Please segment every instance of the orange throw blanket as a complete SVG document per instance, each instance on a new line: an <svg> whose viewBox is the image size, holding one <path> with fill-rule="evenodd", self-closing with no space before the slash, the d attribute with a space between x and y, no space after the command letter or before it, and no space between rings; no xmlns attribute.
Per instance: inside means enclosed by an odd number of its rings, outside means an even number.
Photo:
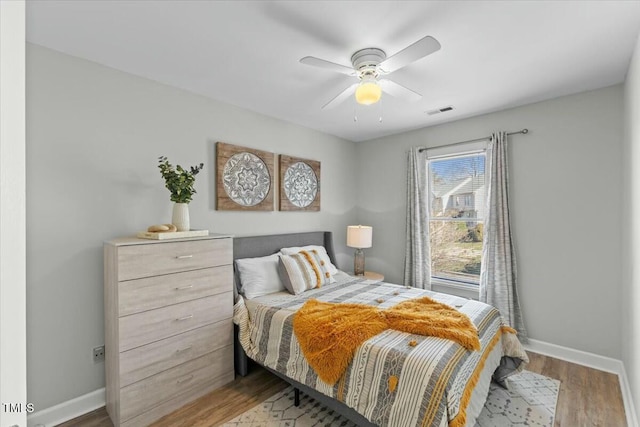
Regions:
<svg viewBox="0 0 640 427"><path fill-rule="evenodd" d="M331 385L335 384L343 374L351 361L357 349L362 343L387 329L392 329L409 333L443 338L452 340L469 350L480 350L480 345L477 330L468 317L451 307L433 300L428 296L400 303L386 310L360 304L338 303L327 303L312 299L306 302L294 316L293 327L305 358L321 379Z"/></svg>

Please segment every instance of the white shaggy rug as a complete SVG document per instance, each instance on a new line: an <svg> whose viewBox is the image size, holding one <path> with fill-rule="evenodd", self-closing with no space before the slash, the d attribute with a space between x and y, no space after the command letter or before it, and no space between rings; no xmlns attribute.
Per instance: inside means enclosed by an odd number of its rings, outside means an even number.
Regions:
<svg viewBox="0 0 640 427"><path fill-rule="evenodd" d="M524 371L509 378L509 391L492 383L485 406L478 419L475 427L501 427L526 426L553 427L560 381L530 372ZM330 426L353 427L354 424L310 398L305 393L300 393L300 407L294 407L294 392L292 387L289 387L223 425L227 427L265 427L269 426L288 427L326 427Z"/></svg>

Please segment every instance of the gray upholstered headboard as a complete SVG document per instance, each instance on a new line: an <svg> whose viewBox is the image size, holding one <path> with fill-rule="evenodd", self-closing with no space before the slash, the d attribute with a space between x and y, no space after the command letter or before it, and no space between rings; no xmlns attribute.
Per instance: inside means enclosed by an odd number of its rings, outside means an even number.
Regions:
<svg viewBox="0 0 640 427"><path fill-rule="evenodd" d="M242 237L235 237L233 241L234 251L233 255L234 259L259 257L266 256L276 253L283 247L292 247L310 245L317 245L325 247L332 263L336 264L336 260L332 240L332 232L322 231L318 232L310 232L283 234Z"/></svg>
<svg viewBox="0 0 640 427"><path fill-rule="evenodd" d="M335 265L337 265L332 241L332 232L322 231L317 232L310 232L282 234L241 237L234 237L233 242L233 259L250 258L261 257L271 255L279 252L281 248L290 247L297 247L309 245L313 245L324 246L331 261ZM235 283L234 294L234 302L240 290L240 282L234 265L234 279Z"/></svg>

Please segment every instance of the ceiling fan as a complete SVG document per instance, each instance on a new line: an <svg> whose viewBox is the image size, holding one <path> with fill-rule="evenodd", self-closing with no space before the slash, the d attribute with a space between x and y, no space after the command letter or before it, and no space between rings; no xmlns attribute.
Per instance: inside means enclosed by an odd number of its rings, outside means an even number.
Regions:
<svg viewBox="0 0 640 427"><path fill-rule="evenodd" d="M351 58L352 68L310 56L300 59L300 63L342 73L359 78L359 82L351 85L324 105L322 109L334 107L342 102L354 93L357 102L364 105L374 104L380 100L383 91L395 97L414 102L421 99L422 95L388 79L380 77L391 73L413 62L439 50L441 45L434 37L426 36L388 58L384 51L378 48L367 48L356 51Z"/></svg>

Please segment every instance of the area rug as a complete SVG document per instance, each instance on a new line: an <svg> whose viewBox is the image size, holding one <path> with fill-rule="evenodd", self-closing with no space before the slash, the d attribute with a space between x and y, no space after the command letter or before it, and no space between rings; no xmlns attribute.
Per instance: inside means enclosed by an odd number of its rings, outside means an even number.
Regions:
<svg viewBox="0 0 640 427"><path fill-rule="evenodd" d="M524 371L511 377L508 390L492 383L485 406L474 427L493 427L534 426L553 427L560 381L530 372ZM300 407L294 407L294 392L292 387L289 387L223 425L225 427L264 427L268 426L289 427L325 427L330 426L357 427L352 423L303 393L300 394Z"/></svg>

